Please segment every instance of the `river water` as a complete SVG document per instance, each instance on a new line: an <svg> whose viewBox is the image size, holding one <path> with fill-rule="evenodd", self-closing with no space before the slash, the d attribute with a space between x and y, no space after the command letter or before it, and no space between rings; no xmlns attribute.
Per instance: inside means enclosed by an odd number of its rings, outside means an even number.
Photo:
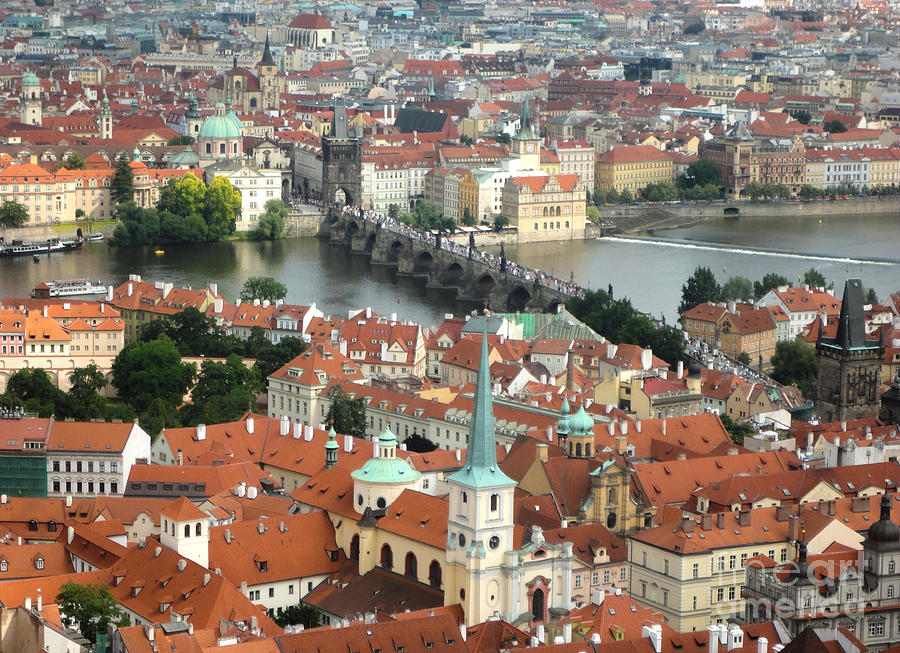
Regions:
<svg viewBox="0 0 900 653"><path fill-rule="evenodd" d="M870 259L900 260L900 216L881 214L818 219L800 218L761 218L709 221L691 227L644 234L653 240L613 238L557 243L532 243L507 247L507 255L525 265L540 268L565 279L572 275L584 286L605 289L611 283L617 297L629 296L637 309L674 320L682 284L698 264L709 266L721 281L734 274L755 280L772 271L792 279L813 266L841 289L846 278L858 276L883 298L890 292L900 290L900 263ZM231 301L236 297L245 278L255 275L271 275L289 286L287 301L303 305L315 301L324 312L344 316L349 309L369 307L385 315L391 313L429 325L439 323L445 313L461 313L473 307L456 304L452 293L425 289L423 281L396 277L393 270L371 265L365 256L352 256L347 249L314 239L287 239L274 242L237 241L202 245L167 245L163 255L156 255L153 247L118 249L103 243L88 243L82 251L44 256L36 263L29 257L0 259L0 298L25 297L38 282L56 279L89 278L116 285L135 272L148 281L162 280L197 288L216 281L220 292ZM745 250L747 246L808 253L804 256Z"/></svg>

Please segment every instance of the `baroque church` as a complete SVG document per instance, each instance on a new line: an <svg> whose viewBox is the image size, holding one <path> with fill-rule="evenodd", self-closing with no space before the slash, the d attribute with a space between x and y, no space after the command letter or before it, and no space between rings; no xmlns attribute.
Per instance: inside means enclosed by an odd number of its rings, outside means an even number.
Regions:
<svg viewBox="0 0 900 653"><path fill-rule="evenodd" d="M254 71L238 66L236 56L232 68L213 80L208 91L209 101L225 103L230 99L233 105L247 113L259 111L278 111L280 106L280 93L277 64L271 52L268 35L267 36L262 57Z"/></svg>

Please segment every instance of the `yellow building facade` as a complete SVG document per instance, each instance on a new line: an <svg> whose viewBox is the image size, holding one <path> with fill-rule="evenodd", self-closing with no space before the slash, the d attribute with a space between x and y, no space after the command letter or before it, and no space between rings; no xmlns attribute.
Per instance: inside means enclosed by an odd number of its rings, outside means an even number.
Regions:
<svg viewBox="0 0 900 653"><path fill-rule="evenodd" d="M607 191L614 189L619 193L627 189L633 194L650 184L663 183L674 183L675 177L671 155L654 147L643 145L636 146L618 146L598 158L595 168L596 185L600 190Z"/></svg>

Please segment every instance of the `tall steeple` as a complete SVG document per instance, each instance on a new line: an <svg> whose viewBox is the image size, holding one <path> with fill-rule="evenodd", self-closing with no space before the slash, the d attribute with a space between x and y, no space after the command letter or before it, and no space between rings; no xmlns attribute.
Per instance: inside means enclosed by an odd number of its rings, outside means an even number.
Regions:
<svg viewBox="0 0 900 653"><path fill-rule="evenodd" d="M276 66L275 61L271 53L269 39L269 35L267 30L263 54L258 66Z"/></svg>
<svg viewBox="0 0 900 653"><path fill-rule="evenodd" d="M473 413L468 439L466 460L463 468L452 474L447 479L473 488L515 485L516 482L503 473L498 466L496 458L495 428L493 415L486 328L486 319L482 339L479 369L476 384Z"/></svg>

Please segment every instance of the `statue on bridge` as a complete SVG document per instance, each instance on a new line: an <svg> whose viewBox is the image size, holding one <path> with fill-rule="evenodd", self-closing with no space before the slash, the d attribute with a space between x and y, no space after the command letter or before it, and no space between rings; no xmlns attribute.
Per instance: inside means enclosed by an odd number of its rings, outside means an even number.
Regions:
<svg viewBox="0 0 900 653"><path fill-rule="evenodd" d="M439 230L436 235L435 238L435 245L436 249L440 250L441 248L442 234L442 230Z"/></svg>
<svg viewBox="0 0 900 653"><path fill-rule="evenodd" d="M505 254L504 244L501 241L500 256L501 256L500 269L501 272L507 272L507 260Z"/></svg>
<svg viewBox="0 0 900 653"><path fill-rule="evenodd" d="M472 259L474 254L475 248L474 232L469 232L469 242L468 259Z"/></svg>

